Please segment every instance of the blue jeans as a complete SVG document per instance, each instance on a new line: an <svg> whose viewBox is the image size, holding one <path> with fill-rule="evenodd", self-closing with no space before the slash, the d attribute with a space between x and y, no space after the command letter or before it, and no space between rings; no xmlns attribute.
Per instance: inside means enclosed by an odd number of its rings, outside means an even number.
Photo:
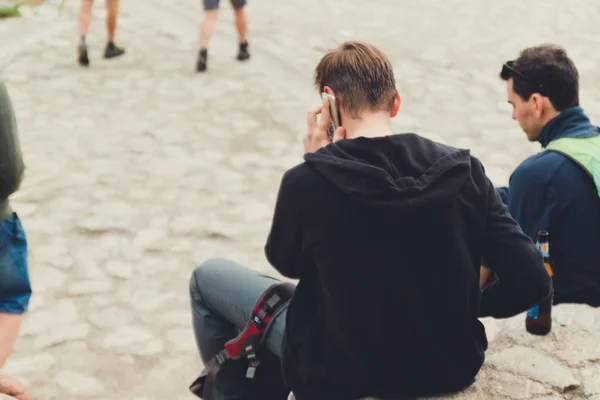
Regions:
<svg viewBox="0 0 600 400"><path fill-rule="evenodd" d="M211 259L204 263L193 272L190 282L190 291L194 332L200 355L204 363L208 362L214 355L224 348L226 342L236 337L248 322L254 305L262 293L273 284L279 282L277 279L261 274L229 260L219 259ZM238 400L245 399L244 394L246 367L243 360L228 360L220 370L216 384L216 389L213 395L214 400ZM287 310L283 310L274 321L265 339L264 345L277 356L281 358L281 349L285 327Z"/></svg>
<svg viewBox="0 0 600 400"><path fill-rule="evenodd" d="M28 270L27 239L22 225L16 213L0 222L0 313L15 314L23 314L27 310L31 294L31 288Z"/></svg>

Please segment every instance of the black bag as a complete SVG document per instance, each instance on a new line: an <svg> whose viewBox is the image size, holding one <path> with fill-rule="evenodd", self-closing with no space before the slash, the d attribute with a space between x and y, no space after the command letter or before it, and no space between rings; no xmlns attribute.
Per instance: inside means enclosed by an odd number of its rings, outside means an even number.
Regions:
<svg viewBox="0 0 600 400"><path fill-rule="evenodd" d="M257 369L254 379L246 379L246 398L249 400L287 400L290 390L284 383L281 367L281 360L265 347L262 347L257 354L261 361L260 368ZM190 387L191 392L197 396L203 398L204 383L206 376L202 375ZM249 363L246 359L246 368Z"/></svg>
<svg viewBox="0 0 600 400"><path fill-rule="evenodd" d="M247 372L246 387L247 398L253 400L287 400L290 391L284 384L280 359L265 347L262 343L274 319L289 303L295 291L295 285L282 282L271 286L260 296L255 305L251 316L246 326L238 336L226 343L225 348L206 363L205 368L201 376L192 383L189 389L195 395L205 400L212 400L212 394L221 366L230 359L245 360Z"/></svg>

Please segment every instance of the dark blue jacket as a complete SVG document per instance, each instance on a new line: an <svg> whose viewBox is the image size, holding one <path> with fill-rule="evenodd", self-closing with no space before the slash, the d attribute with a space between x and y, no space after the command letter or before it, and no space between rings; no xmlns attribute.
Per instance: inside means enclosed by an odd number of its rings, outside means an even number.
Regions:
<svg viewBox="0 0 600 400"><path fill-rule="evenodd" d="M524 232L534 240L538 230L544 229L550 232L550 249L553 268L555 272L555 301L559 303L563 302L586 303L595 306L600 306L600 199L592 179L579 165L564 155L550 151L545 151L527 158L514 172L510 179L509 186L497 189L512 215L521 226ZM538 140L544 148L553 140L564 137L583 138L600 135L600 128L593 126L581 107L573 107L562 112L543 127Z"/></svg>

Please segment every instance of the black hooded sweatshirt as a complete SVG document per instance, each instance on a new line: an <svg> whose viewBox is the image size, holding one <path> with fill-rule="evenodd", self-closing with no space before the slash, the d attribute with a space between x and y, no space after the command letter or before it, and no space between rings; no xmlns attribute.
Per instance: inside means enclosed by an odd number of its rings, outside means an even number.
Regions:
<svg viewBox="0 0 600 400"><path fill-rule="evenodd" d="M286 382L294 391L298 400L347 400L367 396L394 398L452 392L463 389L472 383L483 362L488 340L478 316L511 317L526 310L549 294L552 284L535 245L510 216L480 163L469 152L440 144L414 134L401 134L384 137L343 140L305 155L305 162L286 172L281 182L272 227L265 249L268 260L282 275L300 280L287 314L283 348L283 371ZM479 286L480 261L483 256L499 278L494 285L481 292Z"/></svg>

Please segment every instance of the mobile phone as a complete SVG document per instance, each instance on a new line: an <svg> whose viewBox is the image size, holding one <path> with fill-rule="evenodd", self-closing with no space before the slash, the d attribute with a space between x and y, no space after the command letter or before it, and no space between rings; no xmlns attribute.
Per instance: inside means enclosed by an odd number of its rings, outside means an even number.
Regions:
<svg viewBox="0 0 600 400"><path fill-rule="evenodd" d="M328 134L329 138L333 138L335 130L340 126L341 122L341 118L338 110L337 109L336 99L335 96L325 92L323 92L322 95L323 99L326 96L329 100L329 106L330 110L331 122L328 128Z"/></svg>

